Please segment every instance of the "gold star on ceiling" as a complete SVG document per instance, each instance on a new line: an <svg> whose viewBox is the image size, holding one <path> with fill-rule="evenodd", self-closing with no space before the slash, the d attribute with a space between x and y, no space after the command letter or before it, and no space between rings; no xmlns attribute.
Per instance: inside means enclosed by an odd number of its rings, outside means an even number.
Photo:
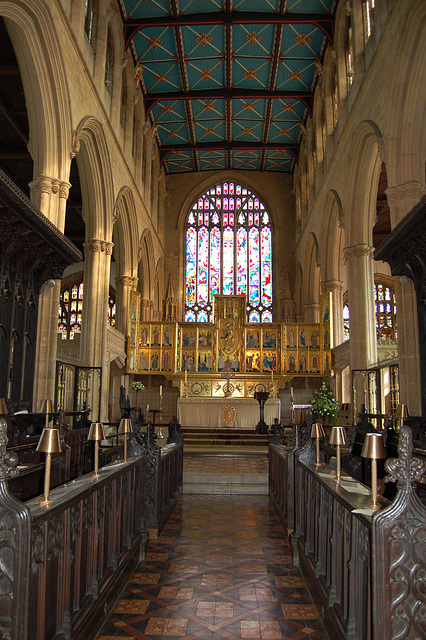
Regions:
<svg viewBox="0 0 426 640"><path fill-rule="evenodd" d="M203 32L202 32L199 37L195 38L195 41L202 45L202 46L206 46L212 39L212 37Z"/></svg>
<svg viewBox="0 0 426 640"><path fill-rule="evenodd" d="M254 31L251 31L249 35L248 33L245 37L246 40L251 44L256 44L261 38L261 36Z"/></svg>
<svg viewBox="0 0 426 640"><path fill-rule="evenodd" d="M303 33L298 36L294 37L294 41L300 45L300 46L304 46L312 41L312 38L311 38L304 33Z"/></svg>
<svg viewBox="0 0 426 640"><path fill-rule="evenodd" d="M258 76L258 72L257 72L252 69L250 69L246 71L242 74L248 79L252 79Z"/></svg>

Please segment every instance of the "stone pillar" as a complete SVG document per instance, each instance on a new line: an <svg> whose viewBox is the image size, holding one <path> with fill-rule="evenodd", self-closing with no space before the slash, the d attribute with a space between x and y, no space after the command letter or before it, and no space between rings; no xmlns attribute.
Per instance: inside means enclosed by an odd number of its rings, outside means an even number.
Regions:
<svg viewBox="0 0 426 640"><path fill-rule="evenodd" d="M138 280L138 278L124 275L115 278L116 292L116 326L117 330L122 332L124 335L128 335L128 321L130 297L130 291L136 291Z"/></svg>
<svg viewBox="0 0 426 640"><path fill-rule="evenodd" d="M329 280L321 283L321 290L323 294L327 293L331 293L332 319L332 341L331 346L332 348L340 344L344 341L343 322L343 283L336 280Z"/></svg>
<svg viewBox="0 0 426 640"><path fill-rule="evenodd" d="M39 300L36 353L34 375L33 402L32 410L35 412L39 411L41 404L44 399L48 399L54 402L56 375L58 308L61 281L56 279L54 288L45 284L42 288Z"/></svg>
<svg viewBox="0 0 426 640"><path fill-rule="evenodd" d="M343 249L347 266L348 282L348 292L350 316L350 357L351 369L366 369L377 362L377 343L375 321L373 261L373 247L363 243Z"/></svg>
<svg viewBox="0 0 426 640"><path fill-rule="evenodd" d="M35 363L33 397L33 411L38 411L42 400L47 399L54 400L56 369L57 341L57 323L60 288L60 280L56 280L53 287L44 285L40 293L37 332L37 339ZM65 216L66 204L71 184L42 174L29 184L32 203L57 227L59 231L63 232L65 227Z"/></svg>
<svg viewBox="0 0 426 640"><path fill-rule="evenodd" d="M105 350L106 342L107 312L110 272L110 267L113 244L102 240L93 239L84 243L85 258L84 275L84 299L82 319L82 326L80 348L80 365L85 366L102 366L102 354Z"/></svg>
<svg viewBox="0 0 426 640"><path fill-rule="evenodd" d="M304 315L305 319L304 321L308 323L316 323L320 321L319 315L320 309L319 304L315 303L311 303L313 304L306 304L305 307L305 313Z"/></svg>

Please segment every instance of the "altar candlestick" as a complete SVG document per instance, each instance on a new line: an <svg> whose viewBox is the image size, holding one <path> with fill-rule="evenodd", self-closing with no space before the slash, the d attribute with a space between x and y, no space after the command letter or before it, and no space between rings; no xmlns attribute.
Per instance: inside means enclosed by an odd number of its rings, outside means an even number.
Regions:
<svg viewBox="0 0 426 640"><path fill-rule="evenodd" d="M293 397L293 387L290 387L290 395L292 399Z"/></svg>
<svg viewBox="0 0 426 640"><path fill-rule="evenodd" d="M160 397L163 395L162 392L162 385L160 385L160 389L159 393Z"/></svg>
<svg viewBox="0 0 426 640"><path fill-rule="evenodd" d="M273 385L273 370L271 370L271 382Z"/></svg>
<svg viewBox="0 0 426 640"><path fill-rule="evenodd" d="M185 369L185 385L187 382L187 369Z"/></svg>

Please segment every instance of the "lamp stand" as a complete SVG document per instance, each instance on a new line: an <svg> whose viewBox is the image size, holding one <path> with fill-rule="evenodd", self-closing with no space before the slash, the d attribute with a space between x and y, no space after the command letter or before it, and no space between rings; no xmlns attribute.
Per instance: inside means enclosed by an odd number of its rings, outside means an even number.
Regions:
<svg viewBox="0 0 426 640"><path fill-rule="evenodd" d="M97 441L95 441L95 458L94 465L95 463L94 472L92 475L93 478L97 478L99 475L98 471L99 461L99 442Z"/></svg>
<svg viewBox="0 0 426 640"><path fill-rule="evenodd" d="M338 443L336 446L336 457L337 461L336 474L336 482L339 483L341 479L341 463L340 450L340 446Z"/></svg>
<svg viewBox="0 0 426 640"><path fill-rule="evenodd" d="M44 486L44 496L40 500L40 505L44 506L48 506L52 501L49 497L50 486L51 470L51 453L46 453L45 471Z"/></svg>
<svg viewBox="0 0 426 640"><path fill-rule="evenodd" d="M316 466L319 467L321 466L320 459L320 447L319 438L316 438Z"/></svg>
<svg viewBox="0 0 426 640"><path fill-rule="evenodd" d="M372 496L372 505L373 509L380 509L380 505L378 505L377 500L377 460L372 458L371 463L371 474Z"/></svg>
<svg viewBox="0 0 426 640"><path fill-rule="evenodd" d="M127 463L127 433L125 433L124 436L124 462Z"/></svg>

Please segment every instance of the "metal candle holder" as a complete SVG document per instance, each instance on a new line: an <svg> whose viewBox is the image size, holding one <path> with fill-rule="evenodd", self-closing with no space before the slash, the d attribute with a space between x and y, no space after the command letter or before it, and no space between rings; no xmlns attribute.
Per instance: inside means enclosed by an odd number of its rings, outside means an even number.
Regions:
<svg viewBox="0 0 426 640"><path fill-rule="evenodd" d="M61 446L59 430L57 429L49 428L49 413L52 412L52 402L49 400L44 400L42 404L42 412L46 412L46 425L40 437L36 450L37 451L46 453L44 489L44 493L43 498L40 499L40 505L47 506L53 501L49 497L51 473L51 458L52 454L61 452Z"/></svg>
<svg viewBox="0 0 426 640"><path fill-rule="evenodd" d="M311 430L311 438L316 438L316 465L317 467L321 466L319 457L320 451L319 439L325 437L325 433L322 424L318 423L313 423Z"/></svg>
<svg viewBox="0 0 426 640"><path fill-rule="evenodd" d="M129 419L123 418L120 422L118 433L124 435L124 462L127 463L127 434L133 432L131 420Z"/></svg>
<svg viewBox="0 0 426 640"><path fill-rule="evenodd" d="M89 430L88 439L95 442L95 461L94 472L91 477L97 478L99 475L98 471L99 465L99 442L105 439L105 434L104 427L102 423L92 423Z"/></svg>
<svg viewBox="0 0 426 640"><path fill-rule="evenodd" d="M341 457L340 446L347 443L345 428L340 426L336 426L332 428L330 439L329 443L336 446L336 458L337 462L336 473L336 482L339 483L341 478Z"/></svg>
<svg viewBox="0 0 426 640"><path fill-rule="evenodd" d="M388 457L383 442L383 438L382 434L374 433L369 433L365 436L361 454L362 457L367 458L371 460L371 474L372 496L372 505L373 509L379 509L380 507L377 502L377 459L382 459Z"/></svg>

